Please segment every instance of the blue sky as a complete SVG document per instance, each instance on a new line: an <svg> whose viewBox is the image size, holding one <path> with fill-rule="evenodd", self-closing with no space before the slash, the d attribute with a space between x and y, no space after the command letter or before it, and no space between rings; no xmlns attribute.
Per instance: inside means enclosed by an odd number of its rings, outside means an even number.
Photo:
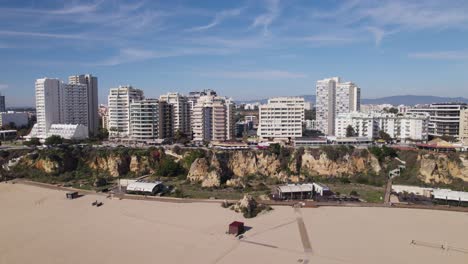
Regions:
<svg viewBox="0 0 468 264"><path fill-rule="evenodd" d="M170 91L186 92L207 88L215 89L221 94L242 100L264 98L269 96L315 94L315 80L338 75L346 80L353 81L361 87L363 98L408 94L446 96L468 96L468 1L444 1L354 0L344 1L253 0L237 1L130 1L108 0L84 1L0 1L0 92L7 95L7 106L34 105L34 80L41 77L56 77L66 80L70 74L91 73L99 77L100 101L105 104L109 88L127 84L143 89L149 98Z"/></svg>

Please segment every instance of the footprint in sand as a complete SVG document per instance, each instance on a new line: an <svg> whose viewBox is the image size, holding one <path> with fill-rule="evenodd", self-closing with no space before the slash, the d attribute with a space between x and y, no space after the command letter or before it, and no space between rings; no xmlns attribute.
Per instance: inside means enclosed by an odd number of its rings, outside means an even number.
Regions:
<svg viewBox="0 0 468 264"><path fill-rule="evenodd" d="M34 202L35 205L38 206L43 204L47 198L48 197L44 197L40 199L39 199Z"/></svg>

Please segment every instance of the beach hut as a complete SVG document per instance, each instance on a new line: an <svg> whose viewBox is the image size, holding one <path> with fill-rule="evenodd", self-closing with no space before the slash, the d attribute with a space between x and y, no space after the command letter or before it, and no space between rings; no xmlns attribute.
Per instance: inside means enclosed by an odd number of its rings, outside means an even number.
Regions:
<svg viewBox="0 0 468 264"><path fill-rule="evenodd" d="M233 234L237 236L238 235L242 234L244 231L244 224L243 222L235 221L230 224L229 223L229 228L228 232L229 234Z"/></svg>

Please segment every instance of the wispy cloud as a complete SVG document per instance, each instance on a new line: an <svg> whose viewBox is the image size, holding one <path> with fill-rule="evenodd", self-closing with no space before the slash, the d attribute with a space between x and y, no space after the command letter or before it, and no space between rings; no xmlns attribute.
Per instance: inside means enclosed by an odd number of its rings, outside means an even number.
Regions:
<svg viewBox="0 0 468 264"><path fill-rule="evenodd" d="M251 25L251 27L262 27L264 36L269 34L269 27L273 22L280 14L281 13L280 4L280 0L265 0L266 2L266 12L256 17Z"/></svg>
<svg viewBox="0 0 468 264"><path fill-rule="evenodd" d="M353 36L349 36L341 34L331 35L333 34L319 34L317 35L313 35L300 38L299 40L307 42L312 44L319 45L324 45L343 44L348 44L350 43L359 41L359 39Z"/></svg>
<svg viewBox="0 0 468 264"><path fill-rule="evenodd" d="M31 14L54 15L65 15L82 14L96 11L98 7L103 1L99 1L89 4L80 3L72 2L71 4L67 3L64 7L52 9L25 8L0 8L0 13L12 13L17 15L20 14Z"/></svg>
<svg viewBox="0 0 468 264"><path fill-rule="evenodd" d="M462 50L460 51L446 51L428 52L424 52L410 53L408 56L411 58L423 59L442 60L468 60L468 50Z"/></svg>
<svg viewBox="0 0 468 264"><path fill-rule="evenodd" d="M360 0L352 0L348 1L341 1L339 5L331 8L323 9L314 9L304 23L316 23L323 26L327 31L354 31L356 35L371 34L377 47L381 43L384 38L396 33L408 31L435 30L443 30L457 28L468 29L468 6L465 2L456 0L450 1L439 1L435 0L417 1L393 0L372 1Z"/></svg>
<svg viewBox="0 0 468 264"><path fill-rule="evenodd" d="M83 35L79 34L57 34L53 33L35 32L30 32L14 31L0 30L0 36L20 36L45 38L49 38L70 39L81 39L85 38Z"/></svg>
<svg viewBox="0 0 468 264"><path fill-rule="evenodd" d="M243 9L244 8L238 8L234 9L224 10L216 14L214 18L209 24L197 27L190 28L188 31L201 31L209 29L214 27L222 22L226 19L232 18L240 15Z"/></svg>
<svg viewBox="0 0 468 264"><path fill-rule="evenodd" d="M279 70L262 70L260 71L228 71L208 73L201 74L205 76L216 77L235 79L248 79L269 80L288 79L292 79L305 78L306 74L287 71Z"/></svg>
<svg viewBox="0 0 468 264"><path fill-rule="evenodd" d="M225 55L231 53L231 50L225 49L201 48L189 48L184 47L180 48L174 48L169 50L161 51L157 51L144 49L132 48L124 48L120 50L118 54L107 59L101 61L89 63L90 65L101 66L113 66L140 61L165 58L185 56L202 55Z"/></svg>

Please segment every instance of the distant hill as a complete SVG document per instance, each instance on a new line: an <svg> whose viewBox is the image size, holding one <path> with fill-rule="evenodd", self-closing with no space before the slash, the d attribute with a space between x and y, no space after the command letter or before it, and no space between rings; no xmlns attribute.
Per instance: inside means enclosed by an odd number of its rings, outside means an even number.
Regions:
<svg viewBox="0 0 468 264"><path fill-rule="evenodd" d="M363 104L386 104L399 105L401 104L406 105L427 104L434 103L453 102L468 103L468 98L458 97L446 97L430 96L408 95L399 95L397 96L393 96L371 99L362 99L361 102ZM298 97L304 97L305 100L315 103L316 95L302 95ZM267 99L258 99L260 100L238 101L238 103L250 103L259 102L263 104L267 102Z"/></svg>

